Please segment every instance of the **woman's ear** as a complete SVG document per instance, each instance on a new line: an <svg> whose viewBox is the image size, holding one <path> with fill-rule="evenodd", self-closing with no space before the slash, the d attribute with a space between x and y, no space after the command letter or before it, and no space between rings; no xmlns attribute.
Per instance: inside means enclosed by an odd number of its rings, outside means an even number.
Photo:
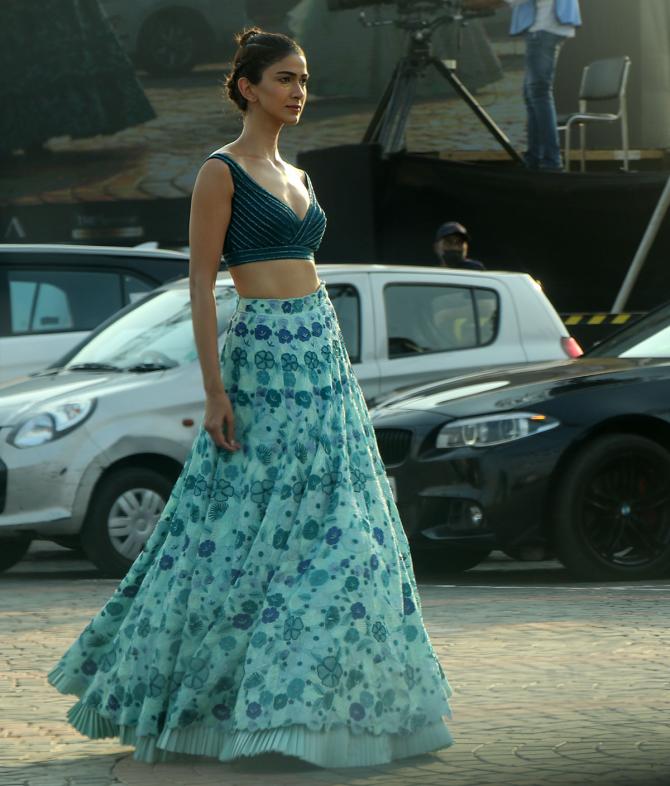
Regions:
<svg viewBox="0 0 670 786"><path fill-rule="evenodd" d="M246 99L248 103L255 103L257 100L253 85L247 77L240 77L238 80L238 89L241 95Z"/></svg>

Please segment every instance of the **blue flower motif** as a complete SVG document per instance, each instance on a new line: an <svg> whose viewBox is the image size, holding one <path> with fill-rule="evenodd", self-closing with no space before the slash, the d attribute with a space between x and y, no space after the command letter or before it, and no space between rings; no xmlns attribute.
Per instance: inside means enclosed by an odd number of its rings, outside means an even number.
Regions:
<svg viewBox="0 0 670 786"><path fill-rule="evenodd" d="M282 304L282 311L285 313L291 313L292 309L292 305L290 301L284 301Z"/></svg>
<svg viewBox="0 0 670 786"><path fill-rule="evenodd" d="M293 335L288 329L282 328L277 333L280 343L290 343L293 339Z"/></svg>
<svg viewBox="0 0 670 786"><path fill-rule="evenodd" d="M282 369L284 372L291 371L296 372L299 366L296 354L290 353L284 353L281 355Z"/></svg>
<svg viewBox="0 0 670 786"><path fill-rule="evenodd" d="M82 673L90 676L96 673L98 668L96 664L93 660L89 658L82 663L81 669Z"/></svg>
<svg viewBox="0 0 670 786"><path fill-rule="evenodd" d="M279 391L274 389L269 389L266 394L266 400L269 406L274 407L278 407L282 401L282 397Z"/></svg>
<svg viewBox="0 0 670 786"><path fill-rule="evenodd" d="M361 720L365 715L365 709L361 703L355 702L350 705L350 710L349 710L351 718L355 720Z"/></svg>
<svg viewBox="0 0 670 786"><path fill-rule="evenodd" d="M231 714L230 708L224 703L213 706L212 713L218 720L226 720L230 718Z"/></svg>
<svg viewBox="0 0 670 786"><path fill-rule="evenodd" d="M332 391L331 387L327 386L325 386L320 388L320 395L322 399L327 400L331 399L332 395Z"/></svg>
<svg viewBox="0 0 670 786"><path fill-rule="evenodd" d="M288 696L284 693L275 695L273 702L274 709L281 709L286 706L288 700Z"/></svg>
<svg viewBox="0 0 670 786"><path fill-rule="evenodd" d="M349 591L353 591L359 588L359 579L355 576L348 576L345 582L345 588Z"/></svg>
<svg viewBox="0 0 670 786"><path fill-rule="evenodd" d="M362 602L357 602L351 605L351 611L353 618L358 619L363 618L366 613L366 609Z"/></svg>
<svg viewBox="0 0 670 786"><path fill-rule="evenodd" d="M275 593L268 596L267 599L268 603L275 607L279 607L283 605L285 601L284 596L280 593ZM270 577L268 581L272 578Z"/></svg>
<svg viewBox="0 0 670 786"><path fill-rule="evenodd" d="M260 704L256 702L251 702L247 707L247 715L251 718L255 718L259 716L262 712L262 708Z"/></svg>
<svg viewBox="0 0 670 786"><path fill-rule="evenodd" d="M387 630L385 626L382 621L378 621L373 624L372 628L372 632L374 637L377 641L384 642L387 637Z"/></svg>
<svg viewBox="0 0 670 786"><path fill-rule="evenodd" d="M274 607L270 607L263 610L262 616L261 618L263 623L269 623L274 621L278 618L279 614L278 610Z"/></svg>
<svg viewBox="0 0 670 786"><path fill-rule="evenodd" d="M124 597L133 597L137 594L139 587L135 585L130 585L123 588L122 593Z"/></svg>
<svg viewBox="0 0 670 786"><path fill-rule="evenodd" d="M285 641L295 640L299 637L304 627L302 620L298 615L290 615L284 625L283 637Z"/></svg>
<svg viewBox="0 0 670 786"><path fill-rule="evenodd" d="M415 605L411 598L405 596L403 599L404 611L404 615L408 615L412 614L415 610Z"/></svg>
<svg viewBox="0 0 670 786"><path fill-rule="evenodd" d="M343 671L342 667L334 656L326 656L317 667L317 674L326 687L336 687L342 677Z"/></svg>
<svg viewBox="0 0 670 786"><path fill-rule="evenodd" d="M108 699L107 703L107 707L112 711L116 711L120 706L119 700L117 698L114 694L111 694Z"/></svg>
<svg viewBox="0 0 670 786"><path fill-rule="evenodd" d="M170 533L174 536L178 536L182 534L184 530L184 524L182 519L176 516L172 521L170 527Z"/></svg>
<svg viewBox="0 0 670 786"><path fill-rule="evenodd" d="M236 324L234 332L236 336L242 337L246 336L249 332L246 324L242 320Z"/></svg>
<svg viewBox="0 0 670 786"><path fill-rule="evenodd" d="M314 370L319 368L320 364L319 358L315 352L309 349L304 356L304 360L306 365L310 370Z"/></svg>
<svg viewBox="0 0 670 786"><path fill-rule="evenodd" d="M300 406L304 408L308 408L310 406L312 399L311 393L304 391L298 391L295 395L295 402Z"/></svg>
<svg viewBox="0 0 670 786"><path fill-rule="evenodd" d="M300 326L296 333L297 338L303 342L309 340L311 337L311 333L308 329L303 326Z"/></svg>
<svg viewBox="0 0 670 786"><path fill-rule="evenodd" d="M172 556L168 554L164 554L159 563L159 567L163 570L170 570L173 566L174 560Z"/></svg>
<svg viewBox="0 0 670 786"><path fill-rule="evenodd" d="M269 369L273 368L275 364L275 360L273 355L270 351L266 350L262 350L255 353L255 364L257 368L262 369Z"/></svg>
<svg viewBox="0 0 670 786"><path fill-rule="evenodd" d="M312 334L315 336L321 336L323 329L321 323L317 322L313 322L312 325Z"/></svg>
<svg viewBox="0 0 670 786"><path fill-rule="evenodd" d="M337 543L340 539L342 534L342 530L336 526L331 526L326 533L326 541L329 545L333 545Z"/></svg>
<svg viewBox="0 0 670 786"><path fill-rule="evenodd" d="M304 573L308 570L310 566L312 561L311 558L310 559L306 559L299 562L297 569L300 574Z"/></svg>
<svg viewBox="0 0 670 786"><path fill-rule="evenodd" d="M236 398L236 402L238 405L245 406L250 404L251 400L248 394L244 391L238 391Z"/></svg>
<svg viewBox="0 0 670 786"><path fill-rule="evenodd" d="M216 549L215 543L211 540L205 540L199 544L198 552L199 556L203 557L207 557L214 553Z"/></svg>
<svg viewBox="0 0 670 786"><path fill-rule="evenodd" d="M376 527L373 529L373 533L374 537L380 545L383 545L384 541L384 534L380 527Z"/></svg>
<svg viewBox="0 0 670 786"><path fill-rule="evenodd" d="M259 370L256 375L257 382L263 385L267 385L270 380L270 376L267 370Z"/></svg>
<svg viewBox="0 0 670 786"><path fill-rule="evenodd" d="M257 325L254 331L254 335L257 340L264 340L269 338L272 334L271 329L266 325Z"/></svg>
<svg viewBox="0 0 670 786"><path fill-rule="evenodd" d="M249 614L243 613L239 613L234 616L233 621L233 626L240 629L245 630L251 626L252 622L252 618Z"/></svg>
<svg viewBox="0 0 670 786"><path fill-rule="evenodd" d="M370 559L370 565L373 570L377 569L379 565L379 561L377 555L373 554Z"/></svg>
<svg viewBox="0 0 670 786"><path fill-rule="evenodd" d="M235 347L232 352L231 355L234 364L237 365L243 366L247 365L247 351L239 347Z"/></svg>

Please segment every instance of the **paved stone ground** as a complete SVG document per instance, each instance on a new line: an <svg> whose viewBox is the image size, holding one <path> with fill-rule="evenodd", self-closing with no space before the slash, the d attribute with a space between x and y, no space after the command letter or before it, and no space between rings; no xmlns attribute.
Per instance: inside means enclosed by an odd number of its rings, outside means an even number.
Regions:
<svg viewBox="0 0 670 786"><path fill-rule="evenodd" d="M326 770L277 753L227 764L185 757L178 763L149 766L132 761L131 750L110 740L89 741L72 730L63 718L72 701L47 686L44 675L112 591L116 582L99 578L91 565L69 554L41 547L25 562L0 577L0 779L2 786L210 786L366 786L370 784L448 786L668 786L670 782L670 678L668 670L670 582L598 585L574 582L556 563L514 563L501 556L458 578L418 573L425 621L434 645L454 687L452 731L456 742L451 748L378 767Z"/></svg>
<svg viewBox="0 0 670 786"><path fill-rule="evenodd" d="M221 99L221 84L227 65L220 63L203 66L187 77L162 79L140 76L146 93L157 114L155 119L112 135L73 140L64 137L50 140L48 154L29 158L19 154L4 161L0 178L0 204L29 205L181 197L190 196L196 174L202 162L211 151L234 139L241 129L238 113ZM407 131L408 149L415 151L478 151L499 150L497 144L466 105L457 98L418 101L413 109ZM360 142L374 109L374 102L351 99L323 99L311 95L308 107L299 125L282 132L281 151L286 160L294 163L298 152L326 146ZM506 71L503 79L482 89L477 96L518 148L523 144L525 116L521 94L522 70L517 67Z"/></svg>

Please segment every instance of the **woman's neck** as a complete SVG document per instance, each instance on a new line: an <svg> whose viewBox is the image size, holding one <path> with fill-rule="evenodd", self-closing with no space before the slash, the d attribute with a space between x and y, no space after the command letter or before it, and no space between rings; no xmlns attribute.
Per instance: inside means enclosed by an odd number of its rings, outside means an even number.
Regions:
<svg viewBox="0 0 670 786"><path fill-rule="evenodd" d="M233 144L240 153L246 156L277 162L281 161L278 149L278 140L283 124L266 116L257 118L252 115L245 118L243 131Z"/></svg>

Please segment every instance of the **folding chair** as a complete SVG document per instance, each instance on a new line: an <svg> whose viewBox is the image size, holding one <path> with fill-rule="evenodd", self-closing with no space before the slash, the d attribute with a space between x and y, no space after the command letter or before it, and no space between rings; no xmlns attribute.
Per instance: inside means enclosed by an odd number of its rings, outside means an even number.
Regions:
<svg viewBox="0 0 670 786"><path fill-rule="evenodd" d="M625 171L629 171L629 135L626 93L631 61L628 56L598 60L584 68L579 94L579 112L558 116L558 131L565 131L565 170L570 172L571 133L573 125L580 125L581 168L582 173L586 170L585 150L586 146L586 125L590 123L605 122L621 122L622 145ZM617 114L588 112L588 103L609 100L618 99L619 104Z"/></svg>

